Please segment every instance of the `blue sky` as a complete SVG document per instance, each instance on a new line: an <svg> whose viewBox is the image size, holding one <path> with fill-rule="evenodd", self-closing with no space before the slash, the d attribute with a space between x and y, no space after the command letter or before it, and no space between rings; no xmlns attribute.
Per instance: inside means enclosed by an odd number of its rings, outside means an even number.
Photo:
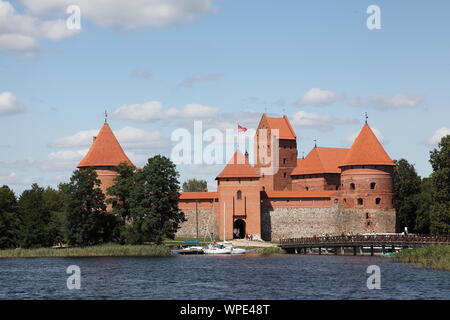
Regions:
<svg viewBox="0 0 450 320"><path fill-rule="evenodd" d="M450 5L448 1L380 1L348 0L344 1L254 0L168 0L128 1L110 0L107 8L99 1L76 0L12 1L0 0L0 184L8 184L20 193L33 182L54 186L68 178L104 121L104 110L108 109L110 125L134 162L141 166L148 157L161 153L169 155L174 144L169 139L176 128L192 128L193 120L203 120L206 127L222 129L242 125L254 129L263 111L275 116L288 115L299 137L299 156L310 151L316 138L320 147L348 147L352 136L359 131L364 121L364 112L368 112L370 125L378 132L386 150L393 159L405 158L415 165L420 175L427 176L431 171L427 155L441 135L450 134L450 41ZM181 181L193 177L209 179L211 189L221 166L180 166ZM69 4L80 5L82 31L66 31L66 9ZM381 10L381 30L369 30L366 25L368 5L378 5Z"/></svg>

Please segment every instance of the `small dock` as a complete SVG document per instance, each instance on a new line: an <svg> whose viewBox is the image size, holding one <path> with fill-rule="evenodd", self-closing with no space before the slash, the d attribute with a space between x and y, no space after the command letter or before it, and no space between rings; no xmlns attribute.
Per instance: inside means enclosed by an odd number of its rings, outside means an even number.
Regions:
<svg viewBox="0 0 450 320"><path fill-rule="evenodd" d="M348 254L353 255L365 255L386 254L389 252L396 252L403 249L435 245L450 245L450 236L411 235L352 235L344 236L331 236L303 238L281 239L279 247L292 254L325 254L344 255Z"/></svg>

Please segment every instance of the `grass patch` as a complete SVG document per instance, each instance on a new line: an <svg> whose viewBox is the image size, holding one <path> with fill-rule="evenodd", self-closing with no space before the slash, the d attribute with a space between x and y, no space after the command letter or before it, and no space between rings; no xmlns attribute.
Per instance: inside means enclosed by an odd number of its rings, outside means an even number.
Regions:
<svg viewBox="0 0 450 320"><path fill-rule="evenodd" d="M280 254L285 254L286 252L286 251L279 247L264 247L266 248L261 248L259 251L259 253L263 255Z"/></svg>
<svg viewBox="0 0 450 320"><path fill-rule="evenodd" d="M0 258L23 258L46 257L103 257L126 256L140 256L153 257L170 256L171 254L170 250L167 246L161 245L116 245L113 244L109 245L104 245L84 247L60 248L57 249L51 248L21 249L14 249L0 250Z"/></svg>
<svg viewBox="0 0 450 320"><path fill-rule="evenodd" d="M424 247L411 249L407 249L403 250L396 255L395 259L398 261L416 264L424 268L444 270L450 270L450 246L430 246L428 247Z"/></svg>

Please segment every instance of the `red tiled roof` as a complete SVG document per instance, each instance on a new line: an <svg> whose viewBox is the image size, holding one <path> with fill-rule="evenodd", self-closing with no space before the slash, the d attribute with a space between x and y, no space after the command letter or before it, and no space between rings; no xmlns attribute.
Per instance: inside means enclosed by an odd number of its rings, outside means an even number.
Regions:
<svg viewBox="0 0 450 320"><path fill-rule="evenodd" d="M238 177L247 178L256 178L260 176L255 169L250 165L248 161L248 157L245 157L238 149L235 153L229 163L225 167L221 173L215 179L222 178L240 178Z"/></svg>
<svg viewBox="0 0 450 320"><path fill-rule="evenodd" d="M305 159L297 159L297 167L292 171L291 175L319 174L324 173L341 173L341 169L339 167L345 157L349 151L349 149L337 148L325 148L317 147L312 149Z"/></svg>
<svg viewBox="0 0 450 320"><path fill-rule="evenodd" d="M194 200L213 199L218 199L218 192L184 192L180 194L180 200Z"/></svg>
<svg viewBox="0 0 450 320"><path fill-rule="evenodd" d="M266 117L268 124L270 129L278 129L279 131L279 139L283 139L294 140L296 139L296 135L286 115L281 118L272 118ZM264 113L263 118L265 115Z"/></svg>
<svg viewBox="0 0 450 320"><path fill-rule="evenodd" d="M345 158L340 166L363 165L384 165L393 166L395 165L384 149L371 129L369 125L365 124L358 136L355 140L350 150L347 154Z"/></svg>
<svg viewBox="0 0 450 320"><path fill-rule="evenodd" d="M114 134L106 122L102 127L94 141L88 152L78 165L78 168L84 167L97 166L117 166L120 162L125 162L132 165L132 163L123 150L119 143Z"/></svg>
<svg viewBox="0 0 450 320"><path fill-rule="evenodd" d="M331 198L332 194L336 194L336 191L266 191L267 197L270 198Z"/></svg>

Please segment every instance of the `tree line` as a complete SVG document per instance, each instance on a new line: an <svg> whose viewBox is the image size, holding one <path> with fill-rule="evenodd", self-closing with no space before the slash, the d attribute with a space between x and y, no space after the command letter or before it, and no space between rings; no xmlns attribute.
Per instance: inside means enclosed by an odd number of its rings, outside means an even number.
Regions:
<svg viewBox="0 0 450 320"><path fill-rule="evenodd" d="M430 152L430 161L433 171L429 177L421 178L417 173L413 165L403 158L396 162L396 166L394 172L394 187L396 199L397 227L398 232L402 232L406 226L409 232L425 234L450 234L450 134L441 139L437 147Z"/></svg>
<svg viewBox="0 0 450 320"><path fill-rule="evenodd" d="M18 199L8 186L0 187L0 248L17 248L47 247L65 243L72 246L85 246L105 243L134 244L153 243L160 244L166 238L173 239L180 224L185 221L184 214L178 209L179 189L178 173L174 164L166 157L158 155L149 159L146 165L141 169L122 163L116 168L118 175L115 179L115 184L104 194L100 187L101 183L94 169L90 168L77 169L73 173L68 183L61 183L56 190L49 187L43 188L36 184L32 185L30 189L23 192Z"/></svg>

